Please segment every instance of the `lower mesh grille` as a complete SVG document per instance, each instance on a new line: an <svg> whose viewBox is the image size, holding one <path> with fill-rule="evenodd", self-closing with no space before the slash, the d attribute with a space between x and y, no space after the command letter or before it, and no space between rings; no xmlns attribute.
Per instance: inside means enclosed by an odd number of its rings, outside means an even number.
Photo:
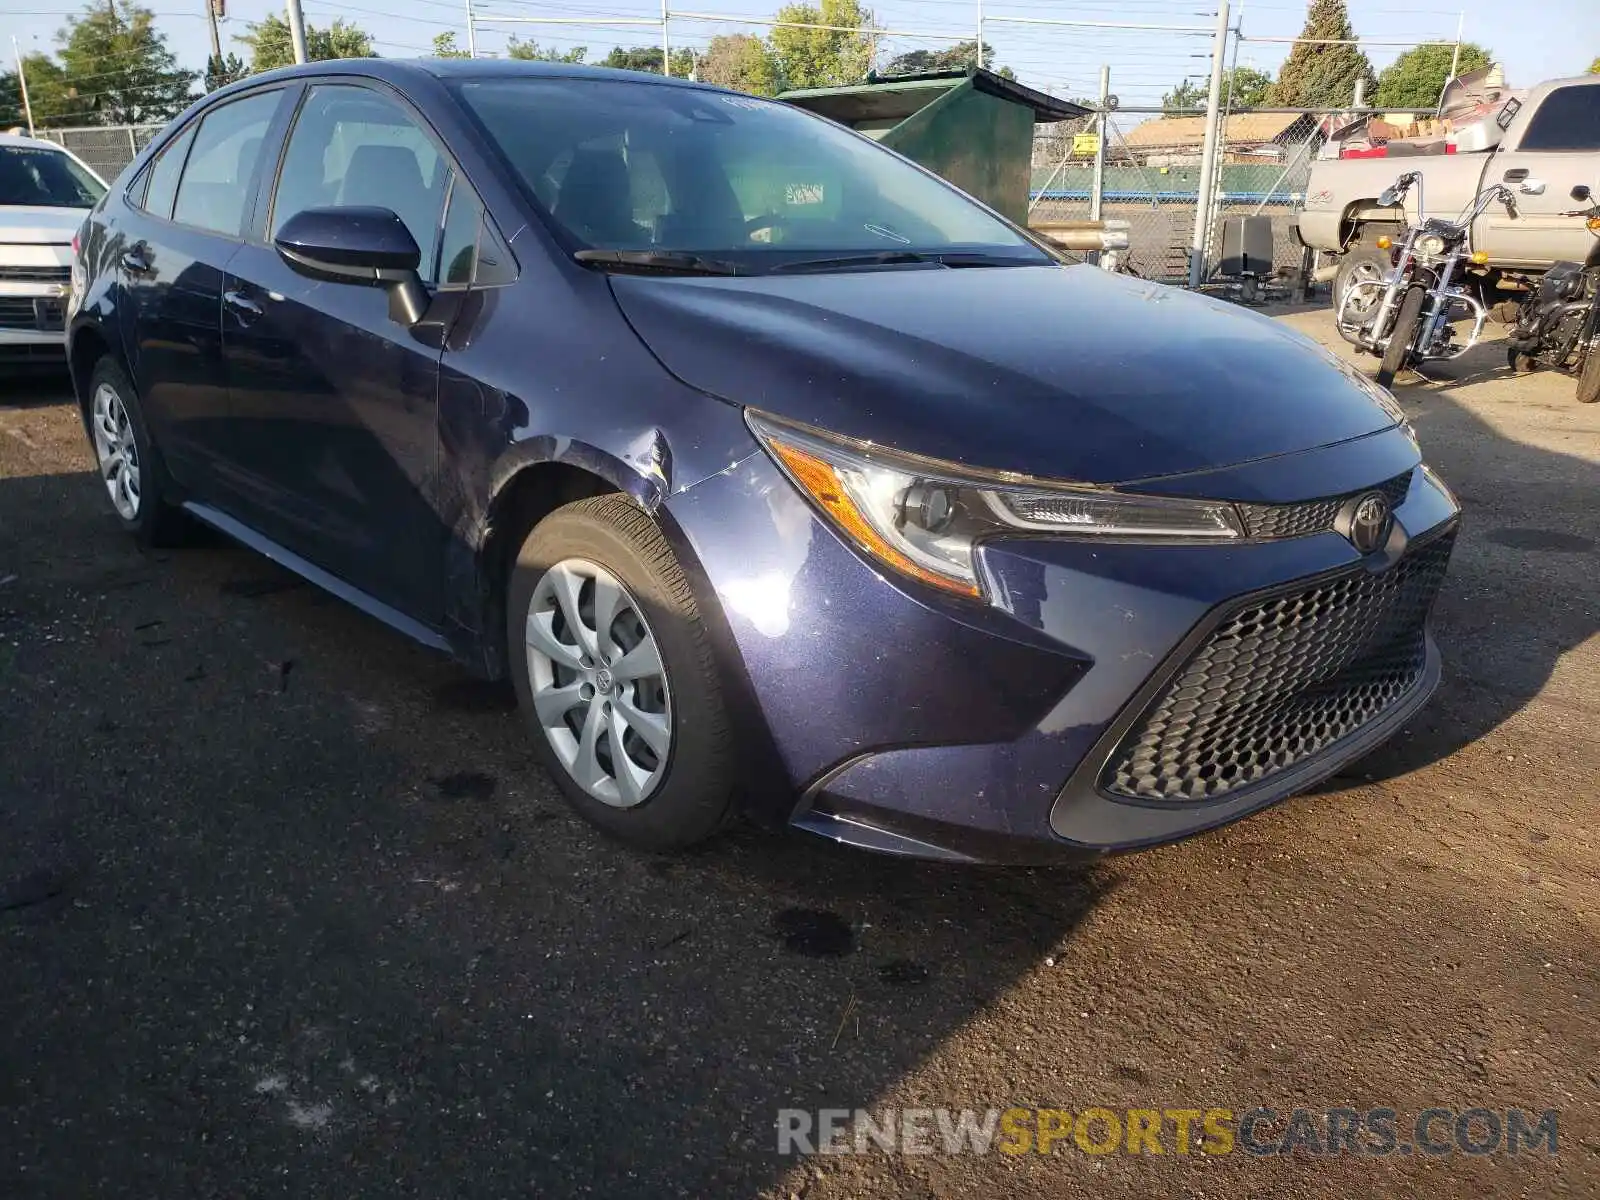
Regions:
<svg viewBox="0 0 1600 1200"><path fill-rule="evenodd" d="M1454 540L1454 531L1415 550L1382 574L1356 570L1297 591L1253 602L1224 618L1121 741L1102 774L1100 788L1112 794L1171 801L1210 800L1263 781L1323 751L1384 713L1418 686L1425 668L1425 627L1430 608L1442 582Z"/></svg>

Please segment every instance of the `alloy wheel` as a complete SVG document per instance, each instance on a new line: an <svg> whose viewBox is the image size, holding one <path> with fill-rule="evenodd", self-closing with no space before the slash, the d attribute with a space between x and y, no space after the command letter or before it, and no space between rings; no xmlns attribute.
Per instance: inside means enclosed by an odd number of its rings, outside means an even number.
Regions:
<svg viewBox="0 0 1600 1200"><path fill-rule="evenodd" d="M1382 281L1385 274L1378 264L1371 262L1361 262L1351 266L1339 302L1357 284ZM1349 318L1361 323L1373 314L1382 297L1381 291L1367 290L1363 296L1352 301L1344 311Z"/></svg>
<svg viewBox="0 0 1600 1200"><path fill-rule="evenodd" d="M116 510L123 519L133 521L138 518L141 498L139 454L131 422L122 399L111 385L102 382L95 390L91 408L91 426L101 476Z"/></svg>
<svg viewBox="0 0 1600 1200"><path fill-rule="evenodd" d="M572 557L551 565L534 589L525 621L528 665L533 704L539 725L571 778L593 798L614 808L632 808L644 802L662 781L670 758L673 730L670 692L657 641L636 599L614 575L592 562Z"/></svg>

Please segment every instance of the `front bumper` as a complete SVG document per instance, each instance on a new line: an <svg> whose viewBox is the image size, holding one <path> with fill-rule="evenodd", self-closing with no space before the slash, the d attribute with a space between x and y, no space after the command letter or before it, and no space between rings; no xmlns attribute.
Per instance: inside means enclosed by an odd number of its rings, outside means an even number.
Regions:
<svg viewBox="0 0 1600 1200"><path fill-rule="evenodd" d="M963 604L881 575L839 540L760 454L672 499L671 513L716 595L752 698L777 754L786 787L757 801L775 820L878 851L957 861L1026 862L1068 859L1162 843L1231 821L1312 785L1375 747L1423 705L1439 679L1438 652L1418 627L1420 662L1406 690L1358 728L1284 770L1224 794L1176 802L1113 794L1102 773L1127 731L1222 618L1252 599L1350 572L1384 573L1453 530L1459 511L1452 497L1420 469L1413 472L1388 544L1364 558L1336 532L1220 546L1104 544L1066 539L1000 542L983 550L991 606ZM1230 496L1258 502L1289 503L1389 477L1397 460L1416 452L1398 430L1305 458L1294 470L1281 461L1222 473Z"/></svg>
<svg viewBox="0 0 1600 1200"><path fill-rule="evenodd" d="M66 284L11 281L0 279L0 363L36 361L58 364L64 360L66 352L65 325L68 291Z"/></svg>

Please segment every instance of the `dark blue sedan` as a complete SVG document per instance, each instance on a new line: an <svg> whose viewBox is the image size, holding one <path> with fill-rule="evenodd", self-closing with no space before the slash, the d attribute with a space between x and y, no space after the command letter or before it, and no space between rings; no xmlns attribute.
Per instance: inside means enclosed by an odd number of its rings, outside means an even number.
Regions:
<svg viewBox="0 0 1600 1200"><path fill-rule="evenodd" d="M1025 861L1149 845L1230 821L1325 778L1390 735L1428 698L1440 672L1427 621L1451 551L1459 507L1429 469L1389 395L1306 340L1253 315L1177 290L1058 262L1023 231L871 140L788 106L671 79L513 62L319 62L255 77L204 98L144 151L85 223L74 271L69 328L72 375L109 499L124 527L151 544L176 538L193 519L216 527L478 673L514 681L534 746L578 812L631 844L661 850L701 841L739 811L876 850L954 860Z"/></svg>

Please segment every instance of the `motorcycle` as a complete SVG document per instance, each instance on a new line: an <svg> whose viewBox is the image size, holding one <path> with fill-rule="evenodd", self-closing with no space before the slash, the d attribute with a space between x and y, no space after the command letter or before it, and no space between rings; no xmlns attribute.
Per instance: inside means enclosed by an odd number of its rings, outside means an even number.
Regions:
<svg viewBox="0 0 1600 1200"><path fill-rule="evenodd" d="M1581 403L1600 402L1600 202L1588 208L1565 212L1562 216L1586 218L1587 228L1597 239L1584 262L1556 261L1520 306L1510 336L1508 363L1519 374L1542 367L1566 371L1579 377L1577 397ZM1580 203L1595 198L1587 186L1575 187L1571 197Z"/></svg>
<svg viewBox="0 0 1600 1200"><path fill-rule="evenodd" d="M1455 280L1474 221L1494 202L1502 203L1512 217L1516 216L1515 195L1500 183L1483 190L1456 221L1424 217L1421 172L1407 172L1379 197L1380 206L1399 206L1413 186L1417 189L1418 223L1408 229L1392 257L1393 269L1381 280L1366 280L1352 284L1340 300L1335 322L1342 337L1362 350L1382 356L1377 381L1389 388L1400 371L1423 361L1454 359L1470 350L1480 338L1488 314L1484 305ZM1454 342L1453 314L1459 307L1474 318L1473 329L1464 345ZM1487 256L1471 254L1469 260L1482 265ZM1388 239L1377 241L1380 249L1389 249Z"/></svg>

